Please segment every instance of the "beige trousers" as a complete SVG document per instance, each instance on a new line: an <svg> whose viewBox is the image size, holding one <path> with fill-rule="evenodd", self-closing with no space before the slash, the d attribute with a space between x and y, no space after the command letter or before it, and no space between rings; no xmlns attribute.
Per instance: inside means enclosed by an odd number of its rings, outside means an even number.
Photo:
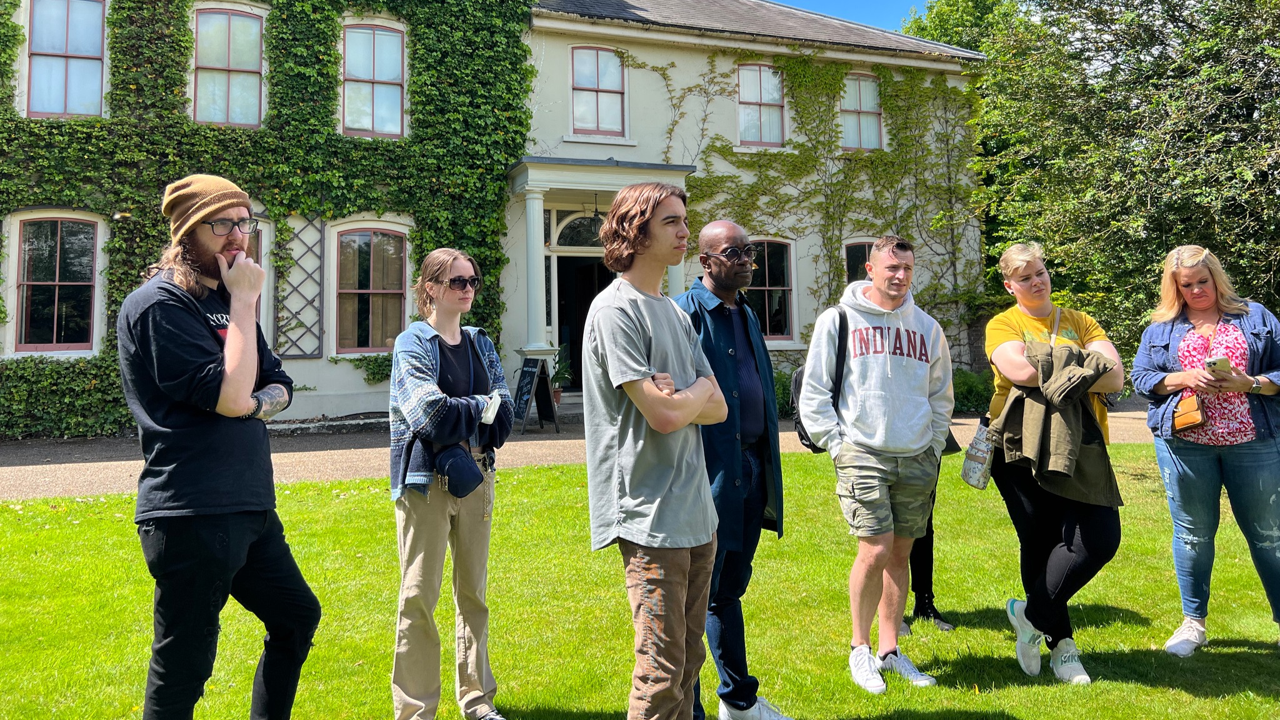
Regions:
<svg viewBox="0 0 1280 720"><path fill-rule="evenodd" d="M397 720L433 720L441 696L440 639L434 616L441 588L446 546L451 551L456 623L456 695L463 716L475 720L493 710L496 685L490 666L487 643L489 613L485 600L492 509L494 494L494 473L488 470L483 483L464 499L455 498L437 482L430 485L427 495L409 489L395 503L399 553L402 576L392 678L393 709Z"/></svg>

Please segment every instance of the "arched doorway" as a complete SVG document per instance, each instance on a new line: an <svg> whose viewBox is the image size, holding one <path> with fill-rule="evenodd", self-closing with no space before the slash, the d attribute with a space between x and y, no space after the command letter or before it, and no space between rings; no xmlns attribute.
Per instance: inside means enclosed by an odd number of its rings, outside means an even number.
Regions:
<svg viewBox="0 0 1280 720"><path fill-rule="evenodd" d="M603 248L598 234L603 219L599 214L568 210L548 210L550 252L553 280L548 286L554 296L548 306L552 308L552 337L559 347L568 346L573 377L567 390L581 390L582 368L581 357L586 318L592 302L597 294L613 281L615 274L603 265Z"/></svg>

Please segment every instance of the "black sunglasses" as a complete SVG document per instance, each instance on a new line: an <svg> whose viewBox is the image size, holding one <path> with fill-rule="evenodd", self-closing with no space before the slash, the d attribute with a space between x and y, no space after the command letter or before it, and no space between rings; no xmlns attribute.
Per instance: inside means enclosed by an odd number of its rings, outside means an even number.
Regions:
<svg viewBox="0 0 1280 720"><path fill-rule="evenodd" d="M748 245L741 249L737 247L731 247L721 253L703 253L710 257L721 257L731 263L735 263L740 262L744 257L748 261L754 261L760 249L754 245Z"/></svg>
<svg viewBox="0 0 1280 720"><path fill-rule="evenodd" d="M226 219L211 221L202 221L202 224L210 226L214 235L219 237L229 235L234 227L239 229L242 234L248 235L256 232L259 224L258 220L250 218L246 218L238 221Z"/></svg>
<svg viewBox="0 0 1280 720"><path fill-rule="evenodd" d="M451 278L444 283L451 289L457 291L464 291L468 286L474 290L478 290L482 282L482 278L478 276L465 277L461 276L457 276Z"/></svg>

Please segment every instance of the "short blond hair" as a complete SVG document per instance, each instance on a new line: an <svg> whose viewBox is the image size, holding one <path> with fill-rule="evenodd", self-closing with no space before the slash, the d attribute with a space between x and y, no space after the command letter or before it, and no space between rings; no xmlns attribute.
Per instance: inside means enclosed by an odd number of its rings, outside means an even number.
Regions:
<svg viewBox="0 0 1280 720"><path fill-rule="evenodd" d="M1185 302L1178 286L1177 270L1203 267L1207 269L1215 284L1218 309L1225 314L1247 314L1249 310L1248 303L1239 296L1217 257L1210 251L1198 245L1184 245L1174 249L1167 254L1163 264L1160 302L1151 315L1152 322L1167 322L1179 317L1183 312Z"/></svg>
<svg viewBox="0 0 1280 720"><path fill-rule="evenodd" d="M999 267L1004 278L1008 279L1029 263L1036 261L1044 262L1043 247L1038 243L1032 242L1030 243L1017 243L1007 248L1002 254L999 261Z"/></svg>

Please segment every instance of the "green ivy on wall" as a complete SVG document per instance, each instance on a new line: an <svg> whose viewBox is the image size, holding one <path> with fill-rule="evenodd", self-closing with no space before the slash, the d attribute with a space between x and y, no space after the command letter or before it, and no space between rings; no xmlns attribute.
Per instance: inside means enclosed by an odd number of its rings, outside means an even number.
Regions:
<svg viewBox="0 0 1280 720"><path fill-rule="evenodd" d="M187 83L193 48L190 0L112 0L107 19L110 88L105 100L108 118L20 119L14 107L14 61L22 43L22 28L10 21L18 0L0 0L0 142L6 172L0 178L0 215L39 206L84 210L108 218L106 283L108 335L98 356L70 361L32 356L0 361L0 438L105 434L121 431L132 423L123 402L116 365L114 323L120 304L168 242L168 226L158 208L166 184L196 171L231 178L264 206L279 234L270 260L281 277L294 262L287 252L289 215L335 219L359 213L400 213L413 217L409 260L416 269L427 252L442 245L462 249L478 259L494 287L507 260L501 248L507 198L506 169L522 155L531 115L526 103L533 72L522 36L528 23L529 0L394 0L359 4L333 0L273 0L263 31L269 97L261 129L196 125L188 116ZM350 138L336 132L341 81L339 46L344 15L376 12L398 16L407 28L409 135L401 140ZM500 332L503 306L497 291L480 295L468 321Z"/></svg>

